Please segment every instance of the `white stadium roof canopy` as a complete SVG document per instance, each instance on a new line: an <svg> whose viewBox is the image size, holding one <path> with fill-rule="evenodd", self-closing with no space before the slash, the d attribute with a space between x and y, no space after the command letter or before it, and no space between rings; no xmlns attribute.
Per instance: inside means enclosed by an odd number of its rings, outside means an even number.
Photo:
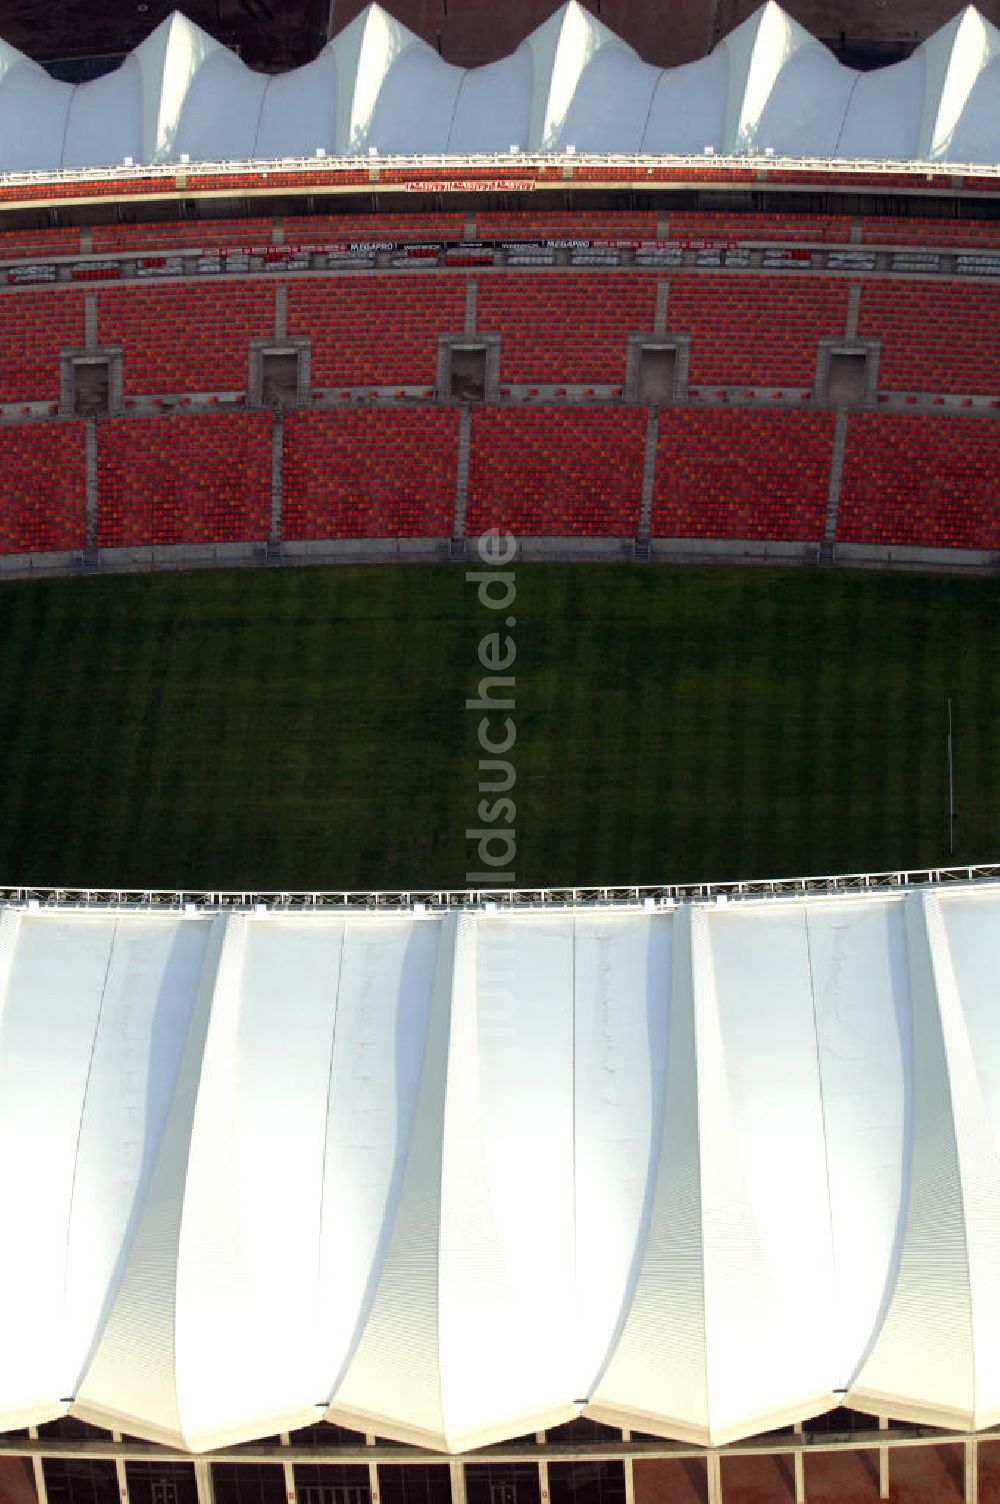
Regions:
<svg viewBox="0 0 1000 1504"><path fill-rule="evenodd" d="M847 67L771 0L735 29L704 59L670 69L656 69L580 5L569 0L507 58L468 71L445 63L434 50L376 4L371 4L309 64L280 76L257 73L180 13L175 11L111 74L77 86L56 81L40 66L0 40L0 172L115 166L128 157L137 162L244 160L368 153L417 154L563 151L569 144L586 153L689 154L709 148L728 155L773 149L777 156L997 163L1000 159L1000 31L969 5L901 62L862 74Z"/></svg>
<svg viewBox="0 0 1000 1504"><path fill-rule="evenodd" d="M40 1423L65 1413L149 1439L203 1451L329 1419L390 1438L456 1452L553 1426L578 1414L697 1445L723 1443L846 1404L875 1413L968 1430L1000 1421L1000 884L990 882L879 893L615 907L218 913L4 908L0 914L0 1273L0 1430Z"/></svg>

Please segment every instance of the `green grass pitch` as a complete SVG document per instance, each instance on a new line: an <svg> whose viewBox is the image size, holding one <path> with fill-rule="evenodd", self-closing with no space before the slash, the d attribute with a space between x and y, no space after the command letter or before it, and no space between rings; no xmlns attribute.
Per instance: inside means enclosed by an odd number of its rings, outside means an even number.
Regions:
<svg viewBox="0 0 1000 1504"><path fill-rule="evenodd" d="M0 589L0 881L7 883L181 887L335 888L461 885L478 862L464 831L479 824L477 716L464 708L481 675L476 645L501 622L481 605L461 566L410 565L197 572L6 583ZM1000 860L1000 594L988 578L755 568L516 564L515 568L516 874L518 885L652 882L790 875L943 864L949 860L945 698L954 702L955 862Z"/></svg>

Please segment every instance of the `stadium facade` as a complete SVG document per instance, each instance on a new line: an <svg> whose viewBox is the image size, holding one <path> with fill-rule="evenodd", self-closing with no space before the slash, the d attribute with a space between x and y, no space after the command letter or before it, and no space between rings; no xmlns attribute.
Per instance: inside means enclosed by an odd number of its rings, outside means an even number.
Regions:
<svg viewBox="0 0 1000 1504"><path fill-rule="evenodd" d="M472 70L454 67L376 4L370 5L308 65L280 76L252 72L235 55L175 11L109 76L74 86L56 81L40 66L0 41L0 171L110 166L135 162L253 160L333 154L484 154L510 151L663 154L771 152L783 156L997 163L1000 148L1000 32L970 5L903 61L865 74L849 68L770 0L703 59L671 69L654 68L582 6L569 0L507 58Z"/></svg>
<svg viewBox="0 0 1000 1504"><path fill-rule="evenodd" d="M455 896L308 903L10 895L0 910L0 1181L18 1233L0 1242L0 1497L14 1504L545 1504L655 1504L647 1469L697 1457L716 1504L723 1460L786 1455L802 1502L808 1452L877 1449L879 1495L889 1497L890 1452L964 1442L966 1500L977 1499L977 1449L1000 1422L996 944L1000 888L994 880L817 891ZM717 457L716 420L755 403L772 486L773 432L802 444L797 403L832 414L809 519L761 523L768 542L836 544L841 467L877 473L851 436L881 421L897 473L899 432L960 438L945 478L964 517L972 485L988 484L1000 385L979 344L999 264L989 222L1000 172L1000 34L971 7L892 68L856 75L770 3L697 64L653 70L596 19L571 2L499 64L458 71L374 5L297 73L263 77L175 13L113 75L73 88L0 46L0 170L6 311L25 320L1 414L17 480L3 555L23 567L143 567L174 547L278 552L375 535L373 523L291 518L311 473L335 474L353 444L370 457L404 419L417 436L395 465L412 485L415 456L443 452L437 420L461 416L442 517L388 525L381 477L378 527L462 556L477 497L468 457L515 449L521 416L537 423L544 450L568 447L561 404L609 419L616 471L585 527L650 548L657 475L679 470L657 433L661 409L703 407L706 451ZM556 362L517 353L519 312L541 284L562 299L586 277L599 292L642 284L643 305L572 343L587 314L549 311ZM254 429L259 518L216 521L192 485L210 450L245 475L218 438L227 423ZM351 308L352 338L374 321L359 288L367 277L391 290L383 380L363 347L347 376L328 353L350 344L324 326L318 300ZM907 535L878 485L862 499L886 531L864 546L962 544L983 569L998 558L995 530ZM933 370L909 353L875 370L904 325L881 294L925 297L928 328L949 347ZM482 361L495 360L473 416L447 362L490 308ZM642 415L634 518L609 522L608 496L621 494L621 412ZM791 278L801 283L791 350L766 348L770 304L740 322L760 287L788 309ZM291 388L270 414L261 362L293 357ZM835 354L866 369L849 399L833 391L827 365ZM153 451L147 518L120 477ZM436 267L458 302L420 322ZM646 350L674 361L666 388L641 384ZM812 316L812 283L829 274L838 303ZM75 387L83 367L106 373L90 407ZM490 411L513 416L500 441L476 437ZM707 316L682 298L729 282ZM580 521L541 517L523 531L571 533ZM303 444L306 417L331 443ZM502 499L479 524L509 524ZM727 468L749 447L740 429Z"/></svg>

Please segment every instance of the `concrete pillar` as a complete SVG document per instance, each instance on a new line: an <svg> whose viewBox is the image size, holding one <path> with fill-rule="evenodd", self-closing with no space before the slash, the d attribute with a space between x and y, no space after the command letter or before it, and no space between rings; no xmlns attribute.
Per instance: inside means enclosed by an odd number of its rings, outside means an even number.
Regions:
<svg viewBox="0 0 1000 1504"><path fill-rule="evenodd" d="M964 1442L964 1496L965 1504L978 1504L978 1442L976 1438L970 1438Z"/></svg>
<svg viewBox="0 0 1000 1504"><path fill-rule="evenodd" d="M284 420L282 412L275 408L272 419L271 487L268 542L271 547L279 546L282 539L283 486L283 454Z"/></svg>
<svg viewBox="0 0 1000 1504"><path fill-rule="evenodd" d="M721 1460L718 1452L710 1452L707 1456L707 1490L708 1504L722 1504L721 1477Z"/></svg>
<svg viewBox="0 0 1000 1504"><path fill-rule="evenodd" d="M449 1465L452 1504L466 1504L465 1464L459 1460L452 1460Z"/></svg>
<svg viewBox="0 0 1000 1504"><path fill-rule="evenodd" d="M654 334L659 335L665 334L667 326L667 314L669 287L668 278L664 275L657 281L654 320Z"/></svg>
<svg viewBox="0 0 1000 1504"><path fill-rule="evenodd" d="M623 1460L625 1488L625 1504L635 1504L633 1460L631 1456L626 1456ZM621 1433L623 1442L629 1442L632 1434L628 1428L623 1428Z"/></svg>
<svg viewBox="0 0 1000 1504"><path fill-rule="evenodd" d="M889 1448L885 1446L879 1446L879 1499L888 1499L890 1491L889 1462ZM887 1416L880 1416L878 1423L880 1430L888 1430L889 1420Z"/></svg>
<svg viewBox="0 0 1000 1504"><path fill-rule="evenodd" d="M84 304L85 347L92 350L98 343L98 319L97 292L92 290L85 293Z"/></svg>
<svg viewBox="0 0 1000 1504"><path fill-rule="evenodd" d="M44 1474L43 1463L41 1457L36 1456L32 1458L33 1478L38 1504L47 1504L47 1489ZM30 1426L28 1430L29 1438L36 1441L38 1437L37 1426Z"/></svg>
<svg viewBox="0 0 1000 1504"><path fill-rule="evenodd" d="M85 546L89 549L96 549L98 542L99 497L98 488L98 427L96 418L87 418L85 424Z"/></svg>
<svg viewBox="0 0 1000 1504"><path fill-rule="evenodd" d="M122 1504L128 1504L128 1490L124 1459L116 1456L115 1461L116 1476L119 1496ZM112 1441L116 1444L120 1444L122 1440L121 1432L112 1430Z"/></svg>
<svg viewBox="0 0 1000 1504"><path fill-rule="evenodd" d="M198 1504L215 1504L214 1486L211 1465L208 1461L200 1460L195 1460L194 1465Z"/></svg>
<svg viewBox="0 0 1000 1504"><path fill-rule="evenodd" d="M828 486L827 504L824 525L824 543L831 544L835 542L838 521L841 485L845 458L849 416L847 409L839 408L836 413Z"/></svg>
<svg viewBox="0 0 1000 1504"><path fill-rule="evenodd" d="M651 531L651 516L654 497L659 430L660 409L652 406L647 413L643 469L636 536L642 539L648 539Z"/></svg>
<svg viewBox="0 0 1000 1504"><path fill-rule="evenodd" d="M282 1463L287 1504L295 1504L296 1492L295 1488L294 1467L292 1463L286 1461ZM286 1447L290 1445L290 1433L280 1433L280 1444Z"/></svg>
<svg viewBox="0 0 1000 1504"><path fill-rule="evenodd" d="M379 1504L380 1494L377 1463L371 1460L368 1464L369 1485L371 1504ZM377 1439L373 1433L365 1433L365 1445L374 1447Z"/></svg>
<svg viewBox="0 0 1000 1504"><path fill-rule="evenodd" d="M793 1453L794 1477L794 1490L795 1504L805 1504L804 1450L800 1448ZM794 1434L801 1436L803 1432L803 1427L801 1422L794 1424Z"/></svg>
<svg viewBox="0 0 1000 1504"><path fill-rule="evenodd" d="M452 538L461 538L465 537L470 461L471 439L471 410L468 403L463 403L460 409L459 419L455 501L452 529Z"/></svg>

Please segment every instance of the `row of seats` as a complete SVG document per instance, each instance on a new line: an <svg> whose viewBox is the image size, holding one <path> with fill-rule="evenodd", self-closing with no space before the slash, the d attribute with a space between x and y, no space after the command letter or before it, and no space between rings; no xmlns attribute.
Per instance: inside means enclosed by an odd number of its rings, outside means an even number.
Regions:
<svg viewBox="0 0 1000 1504"><path fill-rule="evenodd" d="M638 528L647 413L641 409L597 408L590 412L487 409L476 411L472 416L466 530L474 535L493 525L523 533L633 536Z"/></svg>
<svg viewBox="0 0 1000 1504"><path fill-rule="evenodd" d="M728 411L704 412L675 410L661 412L651 530L655 536L819 541L824 530L835 419L832 413Z"/></svg>
<svg viewBox="0 0 1000 1504"><path fill-rule="evenodd" d="M377 240L396 241L413 240L424 241L460 240L465 238L465 218L460 214L384 215L337 215L291 216L284 219L284 236L287 243L323 243L329 241Z"/></svg>
<svg viewBox="0 0 1000 1504"><path fill-rule="evenodd" d="M848 216L700 213L672 210L667 217L666 238L683 240L700 238L725 240L730 242L777 241L843 242L849 241L852 221Z"/></svg>
<svg viewBox="0 0 1000 1504"><path fill-rule="evenodd" d="M477 328L501 334L501 380L513 382L538 381L622 381L628 332L652 330L655 314L657 279L655 272L637 272L613 278L592 271L555 278L529 273L482 274L478 281Z"/></svg>
<svg viewBox="0 0 1000 1504"><path fill-rule="evenodd" d="M54 291L25 287L5 295L0 301L0 401L8 402L59 397L59 351L65 347L78 347L84 345L84 294L76 290Z"/></svg>
<svg viewBox="0 0 1000 1504"><path fill-rule="evenodd" d="M476 236L486 240L512 238L603 238L625 237L654 238L657 233L657 214L653 212L579 211L523 211L477 213L475 219Z"/></svg>
<svg viewBox="0 0 1000 1504"><path fill-rule="evenodd" d="M236 220L202 218L191 220L129 225L96 226L92 231L92 244L95 252L132 249L186 247L204 248L227 245L269 244L272 238L273 220L264 218Z"/></svg>
<svg viewBox="0 0 1000 1504"><path fill-rule="evenodd" d="M37 429L26 427L0 427L0 552L6 554L83 548L86 538L85 449L85 424L81 421L46 425L42 436Z"/></svg>
<svg viewBox="0 0 1000 1504"><path fill-rule="evenodd" d="M612 278L595 271L550 278L529 273L483 273L478 279L477 328L500 335L502 382L622 382L629 332L653 330L658 279L655 272L638 271ZM431 384L435 380L438 335L463 330L466 287L463 278L428 276L288 282L287 333L312 339L312 383L321 386ZM810 278L808 285L786 278L677 273L670 278L668 325L692 334L692 383L808 384L812 379L818 337L843 333L849 285L831 278ZM194 283L101 290L98 297L98 339L123 346L126 394L244 388L250 338L271 336L274 328L274 285L248 281L229 284ZM0 371L0 401L58 395L58 347L83 342L82 306L65 292L29 292L5 298L0 315L11 357ZM921 388L914 358L882 384Z"/></svg>
<svg viewBox="0 0 1000 1504"><path fill-rule="evenodd" d="M674 274L669 279L668 327L690 331L692 344L689 378L692 383L809 384L815 370L817 341L822 337L844 335L850 286L845 280L811 275L806 283L795 276L741 275L685 272Z"/></svg>
<svg viewBox="0 0 1000 1504"><path fill-rule="evenodd" d="M448 536L452 529L456 491L458 410L439 409L423 411L363 412L293 412L286 417L284 431L282 536L290 540L321 537Z"/></svg>
<svg viewBox="0 0 1000 1504"><path fill-rule="evenodd" d="M866 216L863 220L863 239L868 244L943 245L970 246L982 249L997 249L1000 245L1000 220L937 219L872 217Z"/></svg>
<svg viewBox="0 0 1000 1504"><path fill-rule="evenodd" d="M531 210L478 213L470 225L462 214L318 215L244 219L204 218L93 226L89 232L94 253L169 247L181 248L270 243L277 222L287 243L336 239L460 240L470 231L478 238L623 237L654 238L659 231L671 239L717 238L732 242L778 240L847 243L853 222L850 216L672 211L659 217L653 212L581 210ZM860 222L865 244L949 245L988 249L1000 243L1000 220L901 218L866 216ZM68 255L82 251L80 227L0 230L0 259Z"/></svg>
<svg viewBox="0 0 1000 1504"><path fill-rule="evenodd" d="M818 339L844 333L851 282L817 275L677 271L670 274L667 328L689 332L693 343L689 379L693 384L808 385L812 380ZM501 336L501 382L622 381L628 333L653 330L658 274L640 270L612 275L589 270L556 276L525 272L482 272L478 279L477 328ZM466 286L462 275L288 280L288 333L313 340L313 383L324 386L426 384L434 382L438 336L464 327ZM276 283L232 281L98 288L98 340L124 347L126 393L242 389L246 382L248 341L274 335ZM857 333L882 338L879 387L890 390L991 394L1000 391L1000 349L992 333L1000 321L1000 286L914 278L903 282L863 282ZM58 395L58 350L83 344L83 301L79 291L19 287L0 297L0 328L5 356L0 366L0 401L35 400Z"/></svg>
<svg viewBox="0 0 1000 1504"><path fill-rule="evenodd" d="M127 394L244 388L247 381L249 339L273 335L274 326L274 288L251 280L219 285L208 283L136 287L103 291L98 296L98 338L101 343L122 345L124 390Z"/></svg>
<svg viewBox="0 0 1000 1504"><path fill-rule="evenodd" d="M651 524L653 536L819 541L824 531L835 420L829 413L666 410L660 413ZM113 420L100 426L98 446L98 544L109 547L265 540L270 527L271 419L265 413ZM449 536L454 518L459 416L456 408L416 411L300 411L285 415L283 462L283 537ZM466 521L470 535L496 525L523 534L631 537L638 530L647 416L645 410L599 406L590 411L479 409L472 414ZM839 542L1000 549L1000 425L990 419L879 414L851 414L847 428L837 536ZM84 423L70 420L36 427L0 427L3 505L0 509L0 553L81 549L86 539Z"/></svg>
<svg viewBox="0 0 1000 1504"><path fill-rule="evenodd" d="M842 541L983 549L1000 549L1000 424L986 419L856 413L849 421L840 496L837 537Z"/></svg>
<svg viewBox="0 0 1000 1504"><path fill-rule="evenodd" d="M863 283L857 333L882 338L878 385L888 389L932 390L940 392L993 394L1000 389L1000 345L995 334L1000 323L1000 287L967 284L957 281L916 280L905 283Z"/></svg>
<svg viewBox="0 0 1000 1504"><path fill-rule="evenodd" d="M114 420L102 426L98 454L98 545L108 547L267 540L269 528L272 444L269 414L223 414L211 418L185 416Z"/></svg>
<svg viewBox="0 0 1000 1504"><path fill-rule="evenodd" d="M463 330L465 309L465 285L463 277L430 275L412 278L404 276L288 283L288 335L308 335L312 341L312 380L319 385L429 384L435 380L439 333Z"/></svg>
<svg viewBox="0 0 1000 1504"><path fill-rule="evenodd" d="M49 227L41 229L19 229L0 232L0 260L18 258L72 255L81 251L81 233L79 228L58 229Z"/></svg>

